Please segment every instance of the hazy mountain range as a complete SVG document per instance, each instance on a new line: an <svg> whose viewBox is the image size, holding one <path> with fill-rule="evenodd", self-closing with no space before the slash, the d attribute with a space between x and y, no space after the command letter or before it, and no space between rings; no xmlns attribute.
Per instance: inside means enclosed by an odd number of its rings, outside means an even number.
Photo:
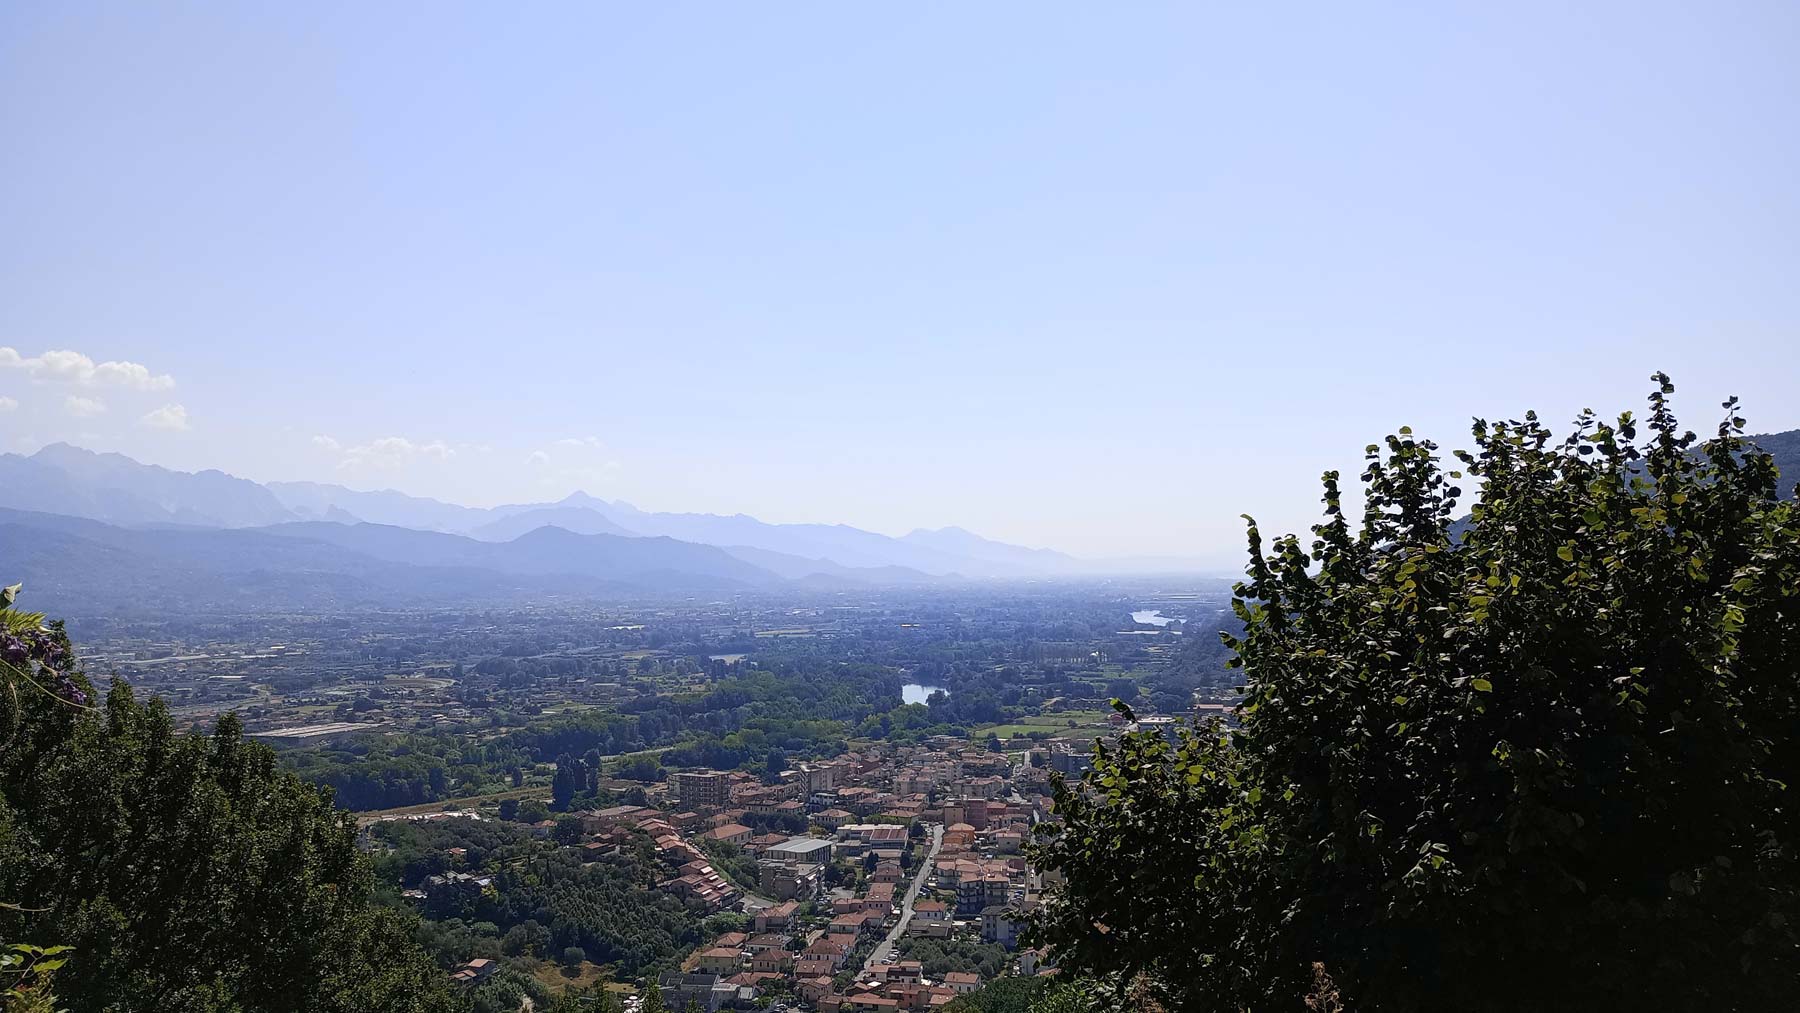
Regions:
<svg viewBox="0 0 1800 1013"><path fill-rule="evenodd" d="M723 590L806 584L845 587L961 579L1051 577L1135 570L1193 570L1177 562L1141 561L1128 565L1080 560L1062 553L1001 543L952 527L895 538L843 525L766 523L749 516L651 512L577 493L557 502L475 508L389 491L369 492L309 482L257 483L216 471L182 472L56 443L30 456L0 455L0 566L8 580L27 580L40 604L123 607L131 601L173 597L210 607L310 608L326 602L415 602L519 594Z"/></svg>
<svg viewBox="0 0 1800 1013"><path fill-rule="evenodd" d="M549 594L606 595L703 592L802 586L833 588L991 578L1045 578L1116 573L1201 572L1200 565L1165 559L1091 561L1050 550L1001 543L952 527L891 537L843 525L766 523L749 516L651 512L577 492L560 501L475 508L389 491L368 492L309 482L257 483L213 470L191 473L142 464L128 457L55 443L30 456L0 454L0 577L32 586L34 604L63 614L145 614L173 602L217 610L304 609L335 606L533 599ZM1788 492L1800 478L1800 430L1751 438L1775 457Z"/></svg>

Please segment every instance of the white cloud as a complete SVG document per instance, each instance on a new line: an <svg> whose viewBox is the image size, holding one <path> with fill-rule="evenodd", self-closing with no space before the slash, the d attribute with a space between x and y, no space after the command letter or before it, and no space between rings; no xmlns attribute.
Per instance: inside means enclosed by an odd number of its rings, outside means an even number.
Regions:
<svg viewBox="0 0 1800 1013"><path fill-rule="evenodd" d="M182 404L177 403L163 406L146 414L140 419L140 423L150 428L172 431L187 431L191 428L187 412Z"/></svg>
<svg viewBox="0 0 1800 1013"><path fill-rule="evenodd" d="M18 408L19 403L16 399L6 396L0 396L0 412L9 412L14 411Z"/></svg>
<svg viewBox="0 0 1800 1013"><path fill-rule="evenodd" d="M0 369L19 369L38 381L71 383L83 386L116 386L148 391L166 389L175 386L174 378L167 374L155 374L142 364L126 361L105 361L97 363L89 356L72 350L51 350L34 357L23 356L15 348L0 346Z"/></svg>
<svg viewBox="0 0 1800 1013"><path fill-rule="evenodd" d="M68 395L64 401L64 407L68 413L77 417L89 417L106 412L106 405L99 400L75 395Z"/></svg>
<svg viewBox="0 0 1800 1013"><path fill-rule="evenodd" d="M455 456L455 450L441 440L417 442L402 436L381 437L364 444L345 447L329 436L314 436L314 444L328 450L339 451L344 455L337 466L342 469L369 468L388 469L397 468L417 459L428 458L443 461Z"/></svg>
<svg viewBox="0 0 1800 1013"><path fill-rule="evenodd" d="M543 450L537 450L530 453L526 459L526 464L537 465L544 465L549 463L550 458L548 453Z"/></svg>
<svg viewBox="0 0 1800 1013"><path fill-rule="evenodd" d="M579 448L585 447L599 449L605 446L604 442L596 436L587 436L585 437L568 437L555 441L555 445L560 447Z"/></svg>

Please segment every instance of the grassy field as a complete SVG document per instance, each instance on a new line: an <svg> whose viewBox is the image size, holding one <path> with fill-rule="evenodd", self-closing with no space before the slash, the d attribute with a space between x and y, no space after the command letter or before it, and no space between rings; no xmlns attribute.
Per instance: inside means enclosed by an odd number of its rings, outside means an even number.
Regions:
<svg viewBox="0 0 1800 1013"><path fill-rule="evenodd" d="M547 961L538 964L532 971L534 977L552 991L557 991L569 988L586 988L597 982L609 979L611 975L611 970L584 960L576 970L577 974L572 975L565 973L565 968Z"/></svg>
<svg viewBox="0 0 1800 1013"><path fill-rule="evenodd" d="M1045 732L1052 736L1081 735L1104 732L1110 729L1107 714L1097 711L1072 711L1026 718L1013 722L976 729L970 735L977 740L984 740L990 733L997 735L1003 739L1028 735L1033 732Z"/></svg>

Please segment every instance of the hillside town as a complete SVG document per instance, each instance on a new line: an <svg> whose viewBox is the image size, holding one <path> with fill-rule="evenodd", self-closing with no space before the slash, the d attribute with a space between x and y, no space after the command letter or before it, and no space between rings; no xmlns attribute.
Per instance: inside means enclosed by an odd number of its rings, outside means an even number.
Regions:
<svg viewBox="0 0 1800 1013"><path fill-rule="evenodd" d="M1089 758L1069 742L1031 749L1016 757L946 735L917 745L880 744L827 761L799 764L770 783L745 771L683 770L643 792L643 802L574 812L579 831L554 818L536 821L528 831L587 862L613 862L647 840L662 870L655 887L713 912L742 914L742 928L718 933L697 946L674 968L634 985L654 982L667 1009L781 1009L828 1012L936 1009L998 977L1053 973L1041 952L1020 947L1024 919L1049 885L1023 854L1035 826L1050 817L1050 771L1078 774ZM431 876L412 896L423 903L435 891L482 890L493 882L479 869ZM498 969L497 961L478 957L452 972L452 980L474 986ZM452 811L400 818L437 821L484 819L481 813Z"/></svg>

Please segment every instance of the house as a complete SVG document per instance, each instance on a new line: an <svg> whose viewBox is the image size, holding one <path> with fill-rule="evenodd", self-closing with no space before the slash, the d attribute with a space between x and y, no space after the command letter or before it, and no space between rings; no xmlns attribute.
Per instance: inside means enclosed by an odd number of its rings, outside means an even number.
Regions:
<svg viewBox="0 0 1800 1013"><path fill-rule="evenodd" d="M762 909L756 913L754 920L754 928L759 933L788 928L793 922L798 910L798 904L793 901L787 901L770 907Z"/></svg>
<svg viewBox="0 0 1800 1013"><path fill-rule="evenodd" d="M712 840L717 842L741 847L749 842L753 835L753 831L748 827L741 824L732 823L709 830L701 836L705 839Z"/></svg>
<svg viewBox="0 0 1800 1013"><path fill-rule="evenodd" d="M671 972L660 975L657 982L667 1009L685 1010L691 1002L709 1013L717 1010L726 1002L736 998L737 987L721 980L717 974Z"/></svg>
<svg viewBox="0 0 1800 1013"><path fill-rule="evenodd" d="M796 964L795 954L784 949L772 949L754 955L751 960L751 971L782 975Z"/></svg>
<svg viewBox="0 0 1800 1013"><path fill-rule="evenodd" d="M779 933L760 933L751 937L741 945L753 956L769 950L778 950L785 949L792 937Z"/></svg>
<svg viewBox="0 0 1800 1013"><path fill-rule="evenodd" d="M488 958L475 958L462 965L451 976L452 981L461 985L472 985L484 980L494 974L499 968L498 962Z"/></svg>
<svg viewBox="0 0 1800 1013"><path fill-rule="evenodd" d="M754 836L743 845L745 851L754 857L759 856L769 848L784 843L788 840L788 836L783 834L772 833Z"/></svg>
<svg viewBox="0 0 1800 1013"><path fill-rule="evenodd" d="M828 975L800 976L796 983L799 994L809 1002L817 1003L823 998L831 993L833 985L832 978Z"/></svg>
<svg viewBox="0 0 1800 1013"><path fill-rule="evenodd" d="M885 918L892 910L894 903L894 883L877 882L870 885L860 903L860 909L878 918Z"/></svg>
<svg viewBox="0 0 1800 1013"><path fill-rule="evenodd" d="M981 985L981 979L978 974L971 972L952 971L945 974L944 984L952 989L959 995L967 994L978 990Z"/></svg>
<svg viewBox="0 0 1800 1013"><path fill-rule="evenodd" d="M920 900L915 903L913 907L915 921L937 922L946 922L950 920L950 913L948 907L942 902L930 900Z"/></svg>
<svg viewBox="0 0 1800 1013"><path fill-rule="evenodd" d="M698 953L692 963L694 971L704 974L712 974L716 975L734 973L739 969L742 963L742 954L738 949L726 947L715 947Z"/></svg>
<svg viewBox="0 0 1800 1013"><path fill-rule="evenodd" d="M796 977L803 981L809 979L823 979L826 984L826 992L830 991L831 979L837 968L836 963L828 957L803 955L795 962L793 970Z"/></svg>

